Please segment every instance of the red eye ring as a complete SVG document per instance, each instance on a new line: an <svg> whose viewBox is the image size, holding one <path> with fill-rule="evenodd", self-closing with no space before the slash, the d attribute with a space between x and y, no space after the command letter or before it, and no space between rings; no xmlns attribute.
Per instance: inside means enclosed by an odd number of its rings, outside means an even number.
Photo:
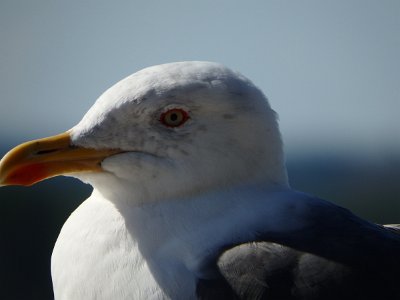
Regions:
<svg viewBox="0 0 400 300"><path fill-rule="evenodd" d="M167 111L162 113L160 117L160 120L162 124L168 127L178 127L182 125L190 118L188 112L182 109L178 108L168 109Z"/></svg>

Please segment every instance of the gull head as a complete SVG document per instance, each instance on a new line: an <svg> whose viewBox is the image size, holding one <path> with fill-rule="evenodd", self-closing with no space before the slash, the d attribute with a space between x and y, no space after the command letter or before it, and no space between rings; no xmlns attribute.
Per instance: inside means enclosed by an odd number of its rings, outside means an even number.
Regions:
<svg viewBox="0 0 400 300"><path fill-rule="evenodd" d="M64 134L23 144L10 151L0 162L0 185L14 184L29 185L41 180L58 175L70 175L90 184L110 200L125 199L138 202L185 197L208 191L245 184L258 183L273 187L288 185L281 140L276 116L263 93L246 78L220 64L208 62L179 62L154 66L142 70L120 81L102 94L78 124Z"/></svg>

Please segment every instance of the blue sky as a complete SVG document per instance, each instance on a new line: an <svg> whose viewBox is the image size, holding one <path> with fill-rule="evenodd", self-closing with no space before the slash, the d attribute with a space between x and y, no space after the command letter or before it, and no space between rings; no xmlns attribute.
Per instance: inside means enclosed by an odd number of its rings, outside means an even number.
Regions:
<svg viewBox="0 0 400 300"><path fill-rule="evenodd" d="M247 76L262 89L279 115L286 148L289 154L305 151L336 152L351 152L363 155L399 152L400 148L400 1L343 0L339 1L177 1L110 1L2 0L0 4L0 138L5 146L10 146L14 143L58 133L70 128L76 123L104 90L122 78L146 66L173 61L190 60L207 60L221 62Z"/></svg>

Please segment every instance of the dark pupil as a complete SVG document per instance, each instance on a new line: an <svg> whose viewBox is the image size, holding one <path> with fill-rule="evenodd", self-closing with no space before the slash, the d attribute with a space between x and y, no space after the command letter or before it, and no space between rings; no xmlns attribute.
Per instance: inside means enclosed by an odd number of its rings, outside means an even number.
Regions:
<svg viewBox="0 0 400 300"><path fill-rule="evenodd" d="M170 120L172 121L176 121L178 118L177 114L175 113L174 113L170 115Z"/></svg>

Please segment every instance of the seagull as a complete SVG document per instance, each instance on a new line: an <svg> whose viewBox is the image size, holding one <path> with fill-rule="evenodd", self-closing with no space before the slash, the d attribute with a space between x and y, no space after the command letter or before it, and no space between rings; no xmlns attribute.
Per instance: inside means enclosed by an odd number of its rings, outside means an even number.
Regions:
<svg viewBox="0 0 400 300"><path fill-rule="evenodd" d="M73 176L93 186L93 193L72 213L61 230L51 257L51 269L55 299L325 299L400 299L400 238L398 225L381 226L360 218L344 208L310 195L293 190L289 186L277 117L263 93L250 80L218 63L193 61L170 63L146 68L120 81L104 93L76 126L62 134L25 143L11 150L0 162L0 185L28 185L59 175Z"/></svg>

